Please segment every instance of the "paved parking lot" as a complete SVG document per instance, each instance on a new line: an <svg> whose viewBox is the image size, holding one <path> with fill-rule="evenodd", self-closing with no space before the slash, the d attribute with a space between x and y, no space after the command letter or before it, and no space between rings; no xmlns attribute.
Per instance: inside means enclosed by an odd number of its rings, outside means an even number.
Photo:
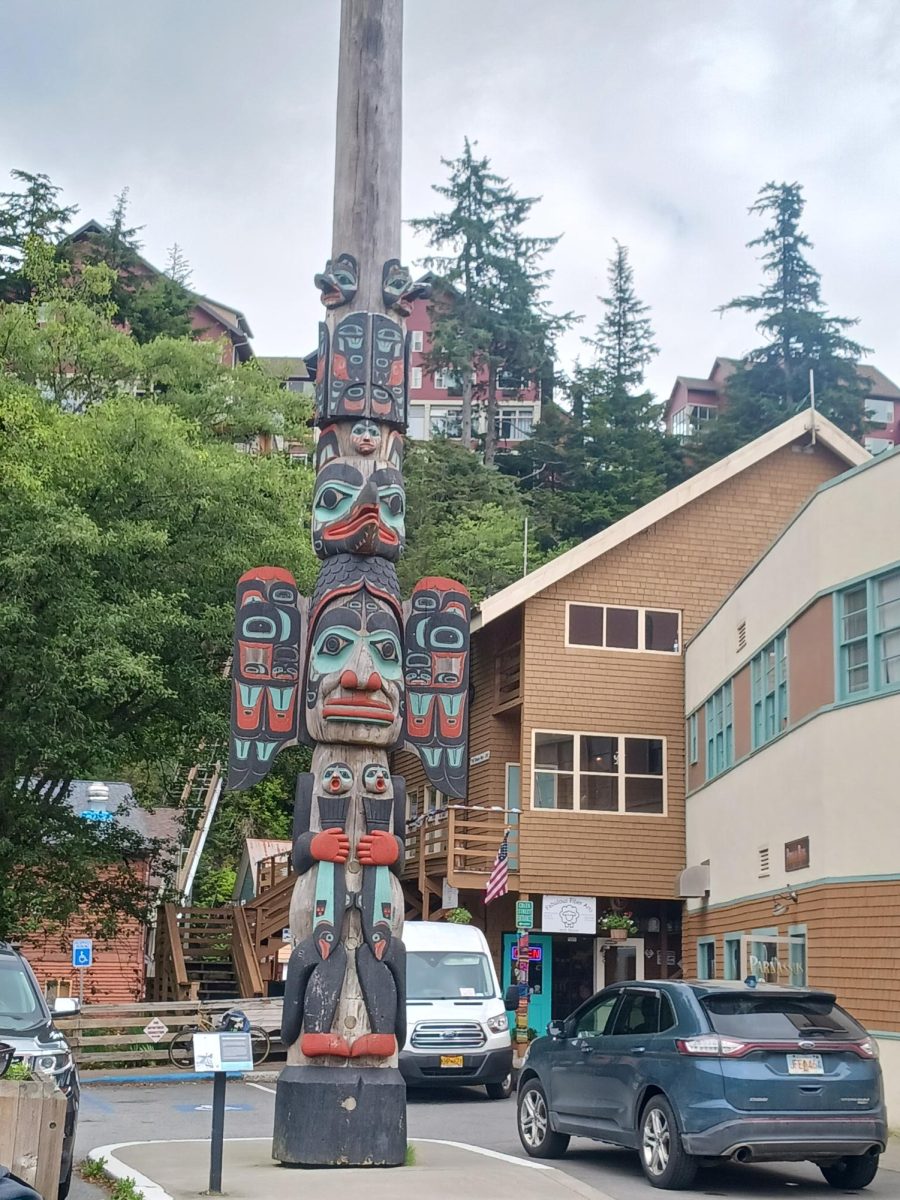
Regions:
<svg viewBox="0 0 900 1200"><path fill-rule="evenodd" d="M79 1159L89 1148L117 1142L207 1137L210 1124L211 1082L146 1086L92 1086L84 1089L77 1149ZM521 1157L522 1153L516 1132L514 1101L489 1101L480 1089L409 1093L409 1137L451 1139ZM733 1200L769 1200L772 1196L804 1200L839 1196L812 1166L802 1165L779 1167L749 1167L727 1166L702 1172L697 1189L677 1194L684 1197L729 1197ZM617 1200L649 1200L662 1194L649 1188L632 1153L575 1138L567 1155L553 1164ZM253 1083L240 1081L228 1084L226 1137L265 1137L271 1133L275 1082ZM900 1171L883 1169L873 1185L863 1193L873 1200L897 1200L900 1195ZM98 1200L106 1194L78 1179L73 1186L72 1200ZM900 1157L890 1160L900 1167Z"/></svg>

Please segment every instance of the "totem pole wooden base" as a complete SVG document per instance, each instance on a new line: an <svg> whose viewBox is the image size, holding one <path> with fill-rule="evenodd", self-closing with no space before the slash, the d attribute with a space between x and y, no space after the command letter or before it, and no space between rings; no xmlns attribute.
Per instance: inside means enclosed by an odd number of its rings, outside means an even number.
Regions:
<svg viewBox="0 0 900 1200"><path fill-rule="evenodd" d="M407 1145L406 1086L398 1068L334 1068L306 1066L288 1066L282 1071L277 1084L273 1157L286 1166L403 1166Z"/></svg>

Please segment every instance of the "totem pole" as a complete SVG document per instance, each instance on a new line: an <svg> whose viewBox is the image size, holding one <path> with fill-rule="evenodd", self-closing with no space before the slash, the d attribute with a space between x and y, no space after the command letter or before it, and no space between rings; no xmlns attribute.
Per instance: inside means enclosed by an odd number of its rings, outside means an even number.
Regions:
<svg viewBox="0 0 900 1200"><path fill-rule="evenodd" d="M332 257L315 280L328 316L320 328L314 421L319 430L311 524L313 547L322 564L311 600L301 598L291 573L273 566L250 569L238 581L229 788L246 788L263 778L280 749L304 741L313 746L311 771L297 777L292 862L297 876L289 921L294 942L285 987L282 1039L290 1050L277 1089L273 1154L284 1164L399 1165L406 1152L405 1086L396 1065L405 1037L405 951L401 940L404 904L398 873L402 865L406 814L404 781L389 771L388 751L402 744L419 752L429 781L449 798L466 792L470 600L462 585L437 577L419 581L408 604L401 603L395 567L405 542L404 440L409 349L403 320L422 290L400 264L400 101L402 0L343 0L338 98L337 153Z"/></svg>

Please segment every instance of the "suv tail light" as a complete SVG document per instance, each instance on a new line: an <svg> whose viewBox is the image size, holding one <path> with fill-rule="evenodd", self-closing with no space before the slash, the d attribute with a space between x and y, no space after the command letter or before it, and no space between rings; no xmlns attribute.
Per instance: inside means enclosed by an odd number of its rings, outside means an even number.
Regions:
<svg viewBox="0 0 900 1200"><path fill-rule="evenodd" d="M695 1036L687 1039L676 1039L676 1046L680 1053L696 1057L727 1057L732 1058L741 1056L753 1048L749 1043L736 1039L713 1034Z"/></svg>

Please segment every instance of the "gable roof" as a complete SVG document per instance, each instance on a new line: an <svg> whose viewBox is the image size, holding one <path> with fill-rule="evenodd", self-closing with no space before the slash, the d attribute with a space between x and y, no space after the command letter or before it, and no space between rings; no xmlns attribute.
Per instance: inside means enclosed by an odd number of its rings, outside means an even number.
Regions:
<svg viewBox="0 0 900 1200"><path fill-rule="evenodd" d="M482 602L473 615L471 629L476 632L539 593L781 449L814 431L816 441L825 446L850 466L857 466L870 460L868 452L831 422L819 414L813 416L810 410L805 410L788 420L566 552Z"/></svg>
<svg viewBox="0 0 900 1200"><path fill-rule="evenodd" d="M312 381L313 377L309 372L306 361L303 357L289 356L256 356L256 361L264 372L280 380L293 379L308 380Z"/></svg>

